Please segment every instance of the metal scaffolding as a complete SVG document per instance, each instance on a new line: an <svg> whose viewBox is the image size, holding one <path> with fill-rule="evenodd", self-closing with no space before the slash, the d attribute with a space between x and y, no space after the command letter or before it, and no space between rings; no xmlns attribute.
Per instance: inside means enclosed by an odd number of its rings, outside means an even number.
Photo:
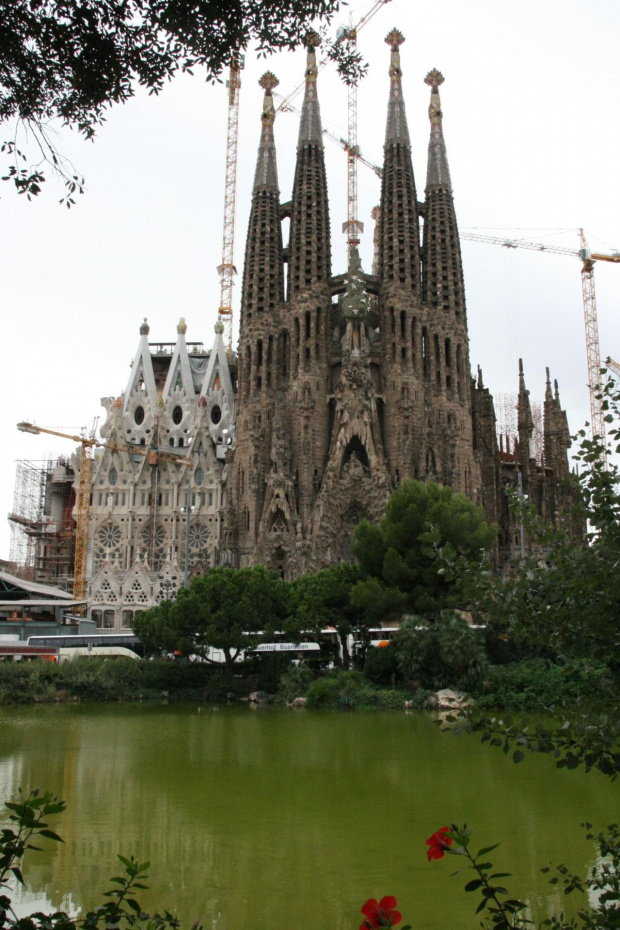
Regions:
<svg viewBox="0 0 620 930"><path fill-rule="evenodd" d="M72 581L75 528L73 513L75 498L73 487L74 473L65 459L36 461L21 460L17 462L13 508L9 516L11 528L10 561L16 564L19 573L28 579L70 587Z"/></svg>

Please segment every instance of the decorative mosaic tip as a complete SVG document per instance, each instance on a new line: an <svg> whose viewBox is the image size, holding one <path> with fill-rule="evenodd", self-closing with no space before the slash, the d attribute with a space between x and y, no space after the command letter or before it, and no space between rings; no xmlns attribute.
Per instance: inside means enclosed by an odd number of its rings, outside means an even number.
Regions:
<svg viewBox="0 0 620 930"><path fill-rule="evenodd" d="M377 221L380 217L381 213L381 209L379 205L376 206L371 209L371 216L373 220Z"/></svg>
<svg viewBox="0 0 620 930"><path fill-rule="evenodd" d="M150 331L150 328L147 322L147 318L144 318L144 320L140 327L140 335L148 335Z"/></svg>
<svg viewBox="0 0 620 930"><path fill-rule="evenodd" d="M436 91L440 85L444 83L445 79L442 73L438 69L433 69L425 76L424 82Z"/></svg>
<svg viewBox="0 0 620 930"><path fill-rule="evenodd" d="M122 397L119 397L115 398L112 404L113 409L122 409L123 404L123 400Z"/></svg>
<svg viewBox="0 0 620 930"><path fill-rule="evenodd" d="M394 29L385 37L385 42L391 47L392 51L397 52L400 46L404 43L405 39L402 33L398 29Z"/></svg>
<svg viewBox="0 0 620 930"><path fill-rule="evenodd" d="M217 321L215 324L214 329L215 333L219 335L223 334L224 330L224 325L221 321Z"/></svg>
<svg viewBox="0 0 620 930"><path fill-rule="evenodd" d="M307 48L317 48L321 43L320 37L316 31L312 30L309 30L304 37L304 46Z"/></svg>
<svg viewBox="0 0 620 930"><path fill-rule="evenodd" d="M187 331L187 325L185 321L185 318L181 317L177 326L177 335L185 335Z"/></svg>
<svg viewBox="0 0 620 930"><path fill-rule="evenodd" d="M261 77L258 83L260 87L264 89L266 93L270 94L273 89L279 85L279 81L275 75L272 72L268 71Z"/></svg>

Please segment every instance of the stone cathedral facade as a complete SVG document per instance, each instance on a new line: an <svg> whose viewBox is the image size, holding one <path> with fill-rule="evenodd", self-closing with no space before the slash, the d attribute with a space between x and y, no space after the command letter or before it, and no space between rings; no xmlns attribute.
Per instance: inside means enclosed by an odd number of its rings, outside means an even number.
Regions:
<svg viewBox="0 0 620 930"><path fill-rule="evenodd" d="M264 99L242 286L238 355L227 356L220 331L210 352L198 344L186 344L183 320L175 344L150 343L145 322L127 390L121 398L104 400L108 417L101 432L108 442L137 446L136 455L106 449L95 465L91 521L91 614L105 627L129 626L133 612L174 594L187 567L192 574L216 564L241 566L264 563L289 578L349 559L355 526L363 519L380 521L391 493L406 478L443 483L473 499L500 528L496 560L505 563L518 547L518 531L508 510L505 487L521 477L523 488L546 520L570 513L567 420L548 373L544 409L544 463L530 454L534 425L522 365L519 371L518 440L511 448L498 443L493 399L479 372L471 375L464 281L439 92L444 77L435 69L428 74L430 132L424 201L416 188L402 84L400 53L403 36L395 29L388 35L390 87L373 273L364 272L356 247L350 250L348 268L334 271L331 262L329 207L317 82L316 35L308 35L306 81L291 200L282 202L278 180L272 92L278 81L269 71L261 80ZM282 222L290 219L289 243L283 243Z"/></svg>

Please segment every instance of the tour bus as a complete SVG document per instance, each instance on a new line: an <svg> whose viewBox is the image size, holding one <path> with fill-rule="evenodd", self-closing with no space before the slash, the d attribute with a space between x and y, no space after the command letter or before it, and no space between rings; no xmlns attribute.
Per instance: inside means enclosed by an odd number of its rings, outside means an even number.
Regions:
<svg viewBox="0 0 620 930"><path fill-rule="evenodd" d="M73 659L78 656L98 656L115 657L122 656L135 659L144 656L144 648L138 637L131 633L111 633L104 634L69 635L65 636L31 636L28 640L28 646L43 647L56 650L60 661Z"/></svg>

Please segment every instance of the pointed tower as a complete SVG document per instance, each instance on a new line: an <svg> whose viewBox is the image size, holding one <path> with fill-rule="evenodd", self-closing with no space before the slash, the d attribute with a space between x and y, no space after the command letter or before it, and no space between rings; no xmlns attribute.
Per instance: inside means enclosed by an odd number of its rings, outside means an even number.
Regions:
<svg viewBox="0 0 620 930"><path fill-rule="evenodd" d="M423 254L423 292L425 301L428 305L451 315L455 322L465 316L464 286L458 229L454 207L451 180L443 132L443 119L439 89L445 77L435 68L425 77L425 83L431 87L431 99L429 107L430 135L428 153Z"/></svg>
<svg viewBox="0 0 620 930"><path fill-rule="evenodd" d="M391 50L390 79L390 91L384 148L384 163L382 180L379 269L383 299L406 292L409 297L420 294L420 253L418 207L411 155L411 147L402 89L402 75L399 49L405 40L401 32L394 28L385 39Z"/></svg>
<svg viewBox="0 0 620 930"><path fill-rule="evenodd" d="M329 445L328 383L331 376L331 255L329 215L321 120L317 89L316 49L319 43L317 33L309 32L305 39L307 54L304 97L299 131L295 172L290 211L290 235L288 253L288 284L282 341L290 347L290 380L287 385L291 445L290 465L295 485L301 537L306 540L311 532L316 485L325 467Z"/></svg>
<svg viewBox="0 0 620 930"><path fill-rule="evenodd" d="M305 38L307 52L306 85L299 131L296 166L291 205L288 279L288 303L295 304L302 298L314 301L328 297L330 292L331 262L330 229L322 130L319 103L317 93L317 77L316 48L320 42L318 35L310 31ZM300 340L305 343L305 333L301 331Z"/></svg>
<svg viewBox="0 0 620 930"><path fill-rule="evenodd" d="M246 246L242 292L239 353L240 361L239 396L245 402L258 400L262 396L266 398L275 381L275 348L273 344L279 308L284 298L283 257L274 130L275 111L272 94L279 81L271 72L266 72L259 82L265 93L261 118L261 135L256 168Z"/></svg>
<svg viewBox="0 0 620 930"><path fill-rule="evenodd" d="M552 390L549 368L546 368L546 386L544 406L544 463L546 469L551 469L554 477L560 480L568 479L570 472L567 455L567 451L571 444L570 433L565 412L561 407L557 379L554 383L554 394Z"/></svg>
<svg viewBox="0 0 620 930"><path fill-rule="evenodd" d="M229 461L227 483L229 505L227 509L225 537L228 550L236 549L241 564L249 564L253 556L264 504L266 476L268 472L272 422L278 378L283 372L278 370L277 344L284 296L283 255L278 181L274 132L275 109L272 94L279 80L270 72L266 72L258 82L264 91L260 138L246 245L240 319L238 404L241 412L237 425L237 439L234 461ZM208 403L206 393L201 403Z"/></svg>
<svg viewBox="0 0 620 930"><path fill-rule="evenodd" d="M422 476L422 425L424 418L424 402L421 365L421 297L419 219L417 197L411 155L410 139L403 96L400 47L405 40L401 32L394 28L385 39L391 51L389 74L390 88L384 146L384 155L377 249L377 263L379 278L379 329L381 345L381 370L380 397L377 401L387 462L394 487L403 478Z"/></svg>

